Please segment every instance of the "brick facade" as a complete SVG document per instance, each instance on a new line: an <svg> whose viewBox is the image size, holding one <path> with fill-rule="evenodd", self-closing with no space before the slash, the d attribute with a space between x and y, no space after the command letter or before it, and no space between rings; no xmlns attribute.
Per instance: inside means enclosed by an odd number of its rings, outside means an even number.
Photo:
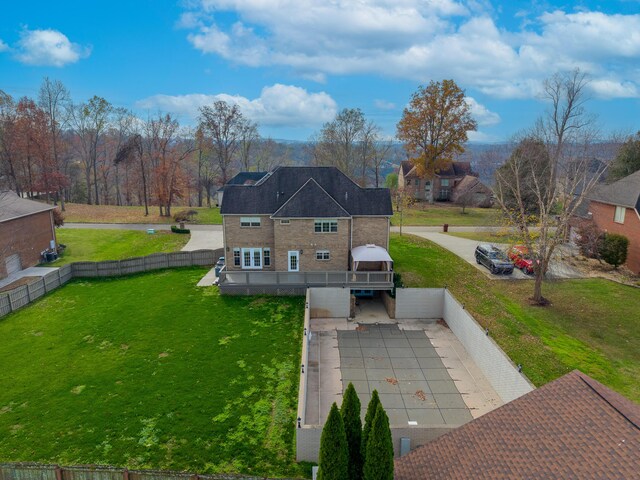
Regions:
<svg viewBox="0 0 640 480"><path fill-rule="evenodd" d="M626 266L635 273L640 273L640 218L637 211L626 207L624 224L614 222L614 218L616 207L613 205L592 201L589 209L593 216L593 220L601 231L623 235L629 239L629 245Z"/></svg>
<svg viewBox="0 0 640 480"><path fill-rule="evenodd" d="M271 267L262 267L262 270L288 271L288 251L299 251L299 271L343 271L349 269L350 245L357 246L373 243L388 249L389 235L389 221L387 217L354 217L350 219L338 219L337 233L315 233L314 219L289 219L289 224L278 219L273 220L266 216L261 216L261 227L240 227L240 216L225 215L223 223L227 270L242 270L242 266L235 266L233 260L233 248L271 248ZM329 251L330 260L316 260L316 254L318 250ZM351 233L351 221L354 227Z"/></svg>
<svg viewBox="0 0 640 480"><path fill-rule="evenodd" d="M22 269L37 265L40 260L40 253L49 247L51 240L56 240L51 211L45 211L0 223L0 278L7 277L6 264L6 259L17 253L20 257Z"/></svg>

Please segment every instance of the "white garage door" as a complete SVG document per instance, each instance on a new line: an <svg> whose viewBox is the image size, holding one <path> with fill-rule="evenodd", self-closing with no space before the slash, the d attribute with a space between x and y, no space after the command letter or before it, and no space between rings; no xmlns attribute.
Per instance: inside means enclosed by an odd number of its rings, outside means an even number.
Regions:
<svg viewBox="0 0 640 480"><path fill-rule="evenodd" d="M15 254L10 256L6 258L6 266L7 274L10 275L14 273L19 272L21 269L21 265L20 258L18 254Z"/></svg>

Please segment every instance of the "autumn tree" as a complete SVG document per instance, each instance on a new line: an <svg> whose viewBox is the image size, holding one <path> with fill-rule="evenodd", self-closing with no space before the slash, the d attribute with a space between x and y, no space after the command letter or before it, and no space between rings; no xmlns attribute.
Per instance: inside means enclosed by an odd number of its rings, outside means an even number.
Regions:
<svg viewBox="0 0 640 480"><path fill-rule="evenodd" d="M542 285L557 247L567 239L571 219L579 206L598 182L603 173L603 167L594 172L592 168L596 133L593 128L593 119L585 109L587 78L581 71L576 70L566 73L558 73L544 82L544 95L549 104L548 111L524 137L528 140L519 144L521 151L514 161L507 161L506 168L498 170L495 192L496 200L509 224L517 229L521 241L528 248L533 261L535 278L531 302L542 306L549 302L543 297ZM536 214L529 215L526 200L532 193ZM528 177L527 184L521 180Z"/></svg>
<svg viewBox="0 0 640 480"><path fill-rule="evenodd" d="M13 190L19 195L23 192L23 187L18 177L17 154L17 130L16 106L12 97L0 89L0 180L1 182L0 187Z"/></svg>
<svg viewBox="0 0 640 480"><path fill-rule="evenodd" d="M621 147L616 157L610 167L607 178L607 182L613 182L632 174L640 169L640 132L637 132L634 136L628 137Z"/></svg>
<svg viewBox="0 0 640 480"><path fill-rule="evenodd" d="M246 132L249 122L236 104L230 104L224 101L216 101L213 105L200 107L199 126L207 137L211 138L212 150L212 159L220 173L220 182L225 185L230 178L232 165L235 158L243 137Z"/></svg>
<svg viewBox="0 0 640 480"><path fill-rule="evenodd" d="M447 168L457 154L464 152L464 145L468 139L468 132L477 130L477 124L471 115L470 108L465 99L465 92L457 86L453 80L444 80L440 82L431 81L426 87L421 85L412 96L409 106L404 109L402 117L397 126L397 138L406 143L405 147L420 175L431 180L438 171Z"/></svg>
<svg viewBox="0 0 640 480"><path fill-rule="evenodd" d="M148 192L147 181L148 175L143 148L143 140L140 133L133 133L130 137L125 140L116 153L114 160L115 165L136 164L139 168L142 191L139 197L145 207L145 216L149 215L148 204Z"/></svg>

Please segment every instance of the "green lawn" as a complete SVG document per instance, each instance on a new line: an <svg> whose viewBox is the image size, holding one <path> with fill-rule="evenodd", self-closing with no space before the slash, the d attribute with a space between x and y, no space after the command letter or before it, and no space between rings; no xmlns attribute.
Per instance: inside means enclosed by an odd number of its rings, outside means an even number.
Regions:
<svg viewBox="0 0 640 480"><path fill-rule="evenodd" d="M495 243L514 244L521 242L520 238L505 232L500 231L498 232L448 232L449 235L472 240L479 242Z"/></svg>
<svg viewBox="0 0 640 480"><path fill-rule="evenodd" d="M446 206L435 204L437 205L420 204L407 209L403 212L403 226L439 226L445 224L461 226L484 226L497 224L499 216L499 211L495 209L467 208L463 215L461 207L448 205ZM391 220L393 226L400 226L400 213L396 211Z"/></svg>
<svg viewBox="0 0 640 480"><path fill-rule="evenodd" d="M189 234L177 234L166 231L158 231L154 234L150 235L143 231L92 229L73 229L63 228L56 231L58 242L67 246L61 258L49 265L56 266L78 261L92 261L115 260L148 255L154 253L164 253L178 251L189 241Z"/></svg>
<svg viewBox="0 0 640 480"><path fill-rule="evenodd" d="M199 288L195 286L207 269L194 268L164 271L114 279L73 281L24 309L0 320L0 372L0 461L31 461L66 464L103 464L200 472L238 472L269 476L299 476L308 474L304 466L295 463L294 435L304 301L301 297L220 297L215 288Z"/></svg>
<svg viewBox="0 0 640 480"><path fill-rule="evenodd" d="M64 213L65 221L71 223L130 223L153 224L176 224L172 217L160 217L158 207L149 206L149 216L144 216L144 206L89 205L68 203ZM178 207L174 206L172 209L172 215L184 210L194 210L199 213L194 217L193 223L206 224L222 224L222 219L219 208L215 207Z"/></svg>
<svg viewBox="0 0 640 480"><path fill-rule="evenodd" d="M640 289L622 285L603 279L566 280L546 283L543 294L553 302L550 307L537 307L529 305L527 298L531 296L533 285L530 281L492 281L476 269L450 252L428 241L411 236L393 235L390 250L396 271L400 272L405 285L415 287L441 287L446 285L500 345L515 363L522 364L524 372L534 384L541 385L577 368L635 401L640 403L640 322L637 315L640 310Z"/></svg>

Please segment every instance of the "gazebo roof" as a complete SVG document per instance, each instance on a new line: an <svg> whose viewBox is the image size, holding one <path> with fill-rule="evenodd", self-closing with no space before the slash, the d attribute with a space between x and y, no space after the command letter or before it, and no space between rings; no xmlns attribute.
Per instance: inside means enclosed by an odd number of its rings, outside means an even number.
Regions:
<svg viewBox="0 0 640 480"><path fill-rule="evenodd" d="M386 249L380 246L373 244L368 244L356 247L351 250L352 260L356 262L370 261L375 262L393 262L393 261Z"/></svg>

